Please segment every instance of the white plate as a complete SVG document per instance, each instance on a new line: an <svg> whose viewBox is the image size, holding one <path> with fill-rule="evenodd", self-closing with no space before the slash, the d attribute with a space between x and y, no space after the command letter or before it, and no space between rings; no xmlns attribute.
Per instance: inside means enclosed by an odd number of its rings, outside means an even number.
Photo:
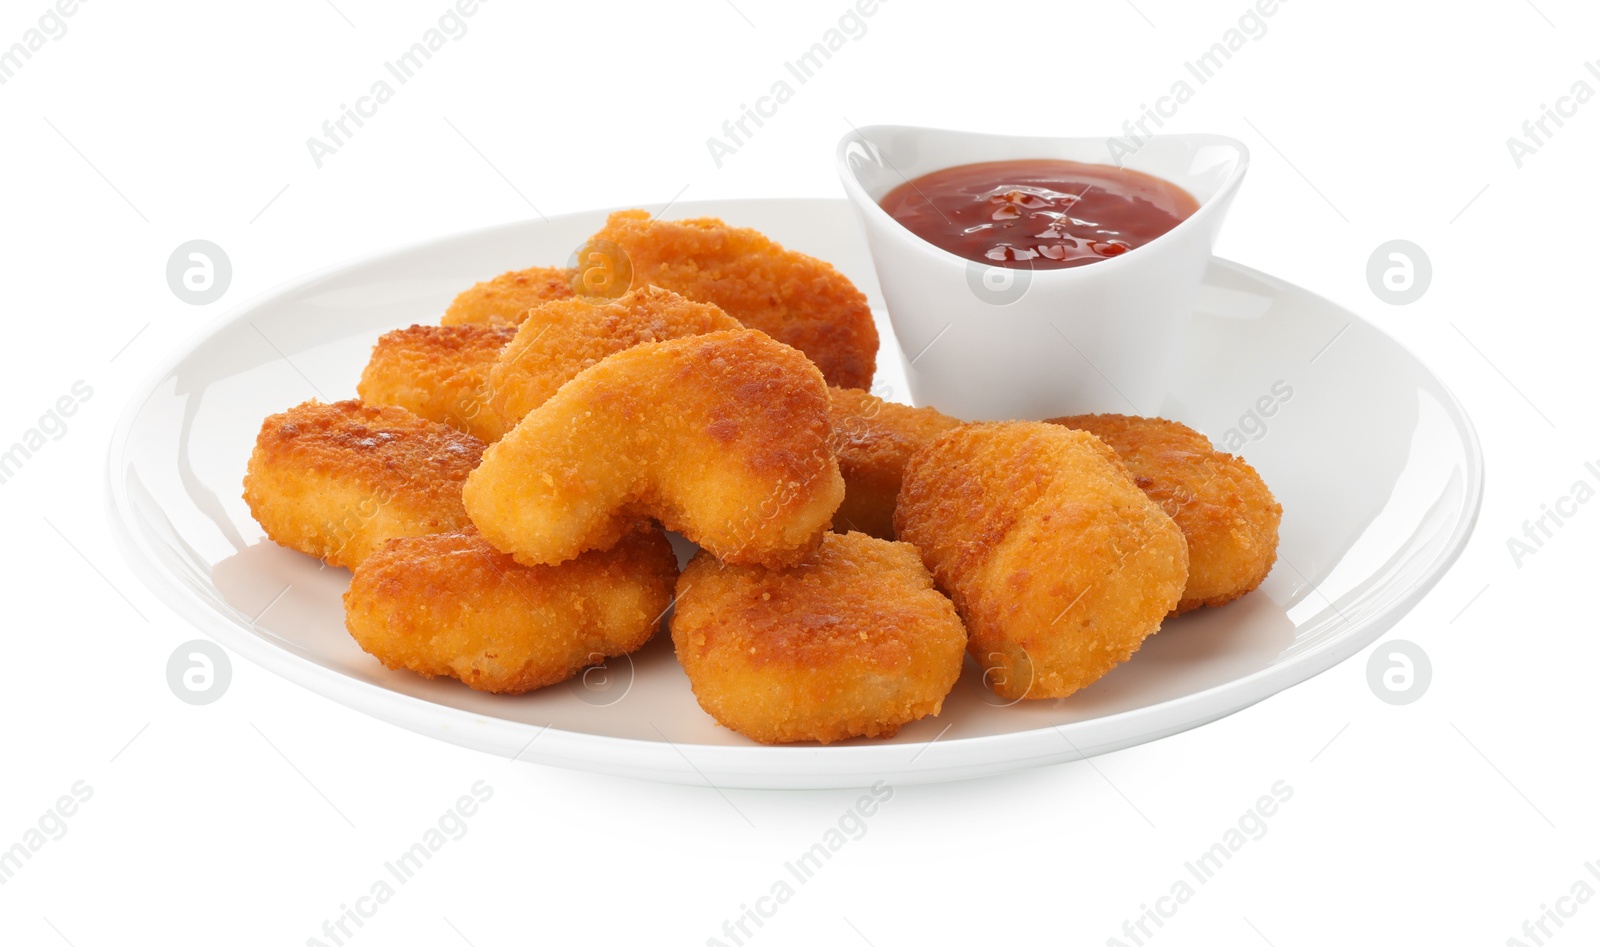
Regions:
<svg viewBox="0 0 1600 947"><path fill-rule="evenodd" d="M1214 261L1185 339L1173 394L1160 413L1195 426L1256 465L1285 509L1279 563L1261 589L1234 604L1173 619L1127 663L1073 698L1000 706L969 667L939 716L905 726L893 740L765 748L719 727L698 708L665 634L609 672L512 699L481 694L453 682L388 671L358 648L344 630L341 600L349 575L266 541L240 497L244 468L262 417L313 397L350 398L373 341L384 330L437 319L455 293L479 279L537 263L562 264L606 216L598 211L465 234L323 272L248 303L207 329L159 370L126 409L110 449L110 490L120 538L134 569L167 604L225 646L320 694L420 733L507 757L651 779L726 787L801 788L950 780L1076 759L1160 738L1222 717L1321 672L1362 649L1403 616L1444 573L1466 542L1481 502L1482 459L1470 422L1447 389L1399 344L1345 310L1286 283L1222 260ZM905 379L857 223L844 200L760 200L678 204L674 216L716 215L833 262L871 297L883 335L878 388L903 399Z"/></svg>

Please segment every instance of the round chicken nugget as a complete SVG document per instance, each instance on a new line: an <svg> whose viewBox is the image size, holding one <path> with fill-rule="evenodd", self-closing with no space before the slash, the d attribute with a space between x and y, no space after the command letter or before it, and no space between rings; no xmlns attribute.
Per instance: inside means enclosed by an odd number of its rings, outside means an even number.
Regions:
<svg viewBox="0 0 1600 947"><path fill-rule="evenodd" d="M495 441L529 412L543 404L567 381L607 356L639 344L741 327L738 321L711 304L693 302L673 292L653 286L638 287L609 303L594 296L551 302L531 310L489 373L490 402L496 422L502 426L486 441Z"/></svg>
<svg viewBox="0 0 1600 947"><path fill-rule="evenodd" d="M604 228L590 238L589 246L602 247L608 254L622 253L634 285L651 284L669 289L693 300L715 304L746 327L760 330L804 353L819 367L829 384L845 387L870 387L880 341L866 297L844 276L824 261L785 248L753 229L732 227L713 217L662 222L641 209L611 213Z"/></svg>
<svg viewBox="0 0 1600 947"><path fill-rule="evenodd" d="M478 324L515 326L521 323L529 310L548 301L570 298L575 294L572 285L576 270L552 267L532 267L524 270L507 272L491 280L478 283L458 295L448 308L441 321L443 325Z"/></svg>
<svg viewBox="0 0 1600 947"><path fill-rule="evenodd" d="M448 426L420 418L403 409L348 400L334 403L308 402L264 420L244 478L244 499L269 538L282 545L322 559L331 565L354 567L389 539L461 529L469 523L462 501L462 485L484 452L482 441Z"/></svg>
<svg viewBox="0 0 1600 947"><path fill-rule="evenodd" d="M384 334L379 339L358 384L357 393L365 403L398 406L426 419L449 425L489 443L500 437L507 425L496 416L490 397L490 372L500 354L516 333L514 327L465 324L452 326L418 325Z"/></svg>
<svg viewBox="0 0 1600 947"><path fill-rule="evenodd" d="M857 736L889 737L903 724L938 712L960 674L967 635L950 601L938 592L913 547L853 532L827 534L818 548L796 566L776 571L752 566L727 566L702 550L680 576L671 630L676 652L701 706L722 725L765 744L812 740L825 743Z"/></svg>
<svg viewBox="0 0 1600 947"><path fill-rule="evenodd" d="M1044 422L971 424L948 432L910 460L894 517L900 538L915 544L936 580L951 596L970 633L969 650L994 692L1007 699L1064 697L1088 685L1131 656L1179 600L1187 574L1187 547L1180 530L1164 512L1138 489L1109 448L1092 435Z"/></svg>
<svg viewBox="0 0 1600 947"><path fill-rule="evenodd" d="M1060 417L1051 422L1092 433L1111 447L1141 489L1175 521L1185 536L1189 547L1189 575L1177 612L1225 604L1259 587L1275 563L1282 509L1258 473L1241 458L1216 450L1204 435L1176 421L1111 414Z"/></svg>
<svg viewBox="0 0 1600 947"><path fill-rule="evenodd" d="M645 519L653 518L732 564L792 565L816 546L845 491L829 444L828 398L820 372L801 353L757 331L740 329L639 345L606 358L576 376L485 453L482 465L468 477L463 499L475 525L490 543L528 565L560 563L590 549L605 548Z"/></svg>
<svg viewBox="0 0 1600 947"><path fill-rule="evenodd" d="M864 390L832 387L830 393L831 444L837 456L846 489L845 497L833 520L833 528L838 531L858 530L883 539L895 539L892 518L906 463L915 452L961 422L930 407L916 408L883 400Z"/></svg>
<svg viewBox="0 0 1600 947"><path fill-rule="evenodd" d="M468 530L391 541L356 568L345 600L347 628L359 645L389 668L409 670L427 677L450 676L479 691L515 695L565 680L583 668L638 649L653 636L670 601L678 564L666 538L655 528L630 535L608 550L591 552L558 566L523 567Z"/></svg>

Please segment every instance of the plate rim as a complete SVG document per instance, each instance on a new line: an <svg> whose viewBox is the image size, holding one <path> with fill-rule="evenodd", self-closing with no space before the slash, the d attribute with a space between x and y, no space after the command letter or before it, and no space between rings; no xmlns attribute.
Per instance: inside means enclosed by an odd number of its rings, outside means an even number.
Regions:
<svg viewBox="0 0 1600 947"><path fill-rule="evenodd" d="M335 703L433 738L505 757L495 749L529 737L509 759L659 781L724 788L842 788L869 785L875 777L906 784L976 777L1077 760L1160 739L1214 721L1320 675L1376 641L1421 602L1462 555L1478 523L1484 491L1485 459L1471 416L1449 386L1405 344L1357 312L1289 281L1213 254L1211 264L1303 294L1365 326L1401 352L1436 386L1466 455L1466 483L1457 524L1426 571L1381 612L1286 663L1261 668L1194 693L1100 717L1024 730L910 744L812 745L791 746L687 744L587 733L485 715L395 691L303 658L224 616L160 565L150 541L137 526L121 472L132 427L161 382L211 338L265 304L350 269L446 244L529 227L536 220L525 218L410 242L342 260L260 291L198 327L145 374L122 409L107 448L105 501L115 543L130 569L161 602L210 639L275 674ZM699 199L674 206L687 210L745 204L825 205L848 209L846 198L772 198ZM1131 738L1105 740L1082 749L1067 735L1128 728L1128 723L1142 724ZM913 772L907 768L936 744L962 758ZM543 218L538 224L606 213L614 208L596 208ZM895 753L916 754L902 763L892 759ZM982 759L968 759L981 747Z"/></svg>

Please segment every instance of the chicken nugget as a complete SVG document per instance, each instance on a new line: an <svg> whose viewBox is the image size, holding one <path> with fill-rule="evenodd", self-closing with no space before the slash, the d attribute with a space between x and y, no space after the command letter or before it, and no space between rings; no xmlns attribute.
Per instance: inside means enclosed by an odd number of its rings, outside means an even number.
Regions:
<svg viewBox="0 0 1600 947"><path fill-rule="evenodd" d="M753 229L731 227L714 217L660 222L641 209L611 213L605 227L590 238L589 246L622 253L634 285L651 284L667 288L697 301L715 304L747 327L758 329L802 352L818 365L829 384L845 387L870 387L880 340L865 296L830 264L780 246Z"/></svg>
<svg viewBox="0 0 1600 947"><path fill-rule="evenodd" d="M389 539L457 530L469 524L461 498L462 484L480 459L485 445L472 436L392 406L371 406L355 400L326 403L313 400L264 420L244 478L244 499L269 538L278 544L321 558L330 565L354 567Z"/></svg>
<svg viewBox="0 0 1600 947"><path fill-rule="evenodd" d="M831 444L837 456L846 488L845 498L834 517L833 528L837 531L857 530L882 539L894 539L892 516L906 463L915 452L949 430L963 423L930 407L916 408L882 400L864 390L830 387Z"/></svg>
<svg viewBox="0 0 1600 947"><path fill-rule="evenodd" d="M517 326L529 310L548 301L570 298L574 295L572 283L576 273L574 269L549 267L532 267L524 270L507 272L491 280L478 283L458 295L448 308L441 321L443 325L479 324Z"/></svg>
<svg viewBox="0 0 1600 947"><path fill-rule="evenodd" d="M490 372L500 354L517 332L513 327L465 324L453 326L418 325L384 334L379 339L357 386L358 395L366 403L401 407L425 419L449 425L489 443L498 438L507 426L496 415L490 399Z"/></svg>
<svg viewBox="0 0 1600 947"><path fill-rule="evenodd" d="M355 571L345 601L347 630L361 647L391 669L406 669L430 678L448 675L479 691L515 695L565 680L584 667L639 649L653 636L669 603L678 565L666 538L656 529L630 534L608 550L590 552L559 566L528 567L518 564L469 530L392 540L368 557Z"/></svg>
<svg viewBox="0 0 1600 947"><path fill-rule="evenodd" d="M1189 550L1189 575L1177 612L1225 604L1259 587L1275 563L1282 508L1257 472L1241 458L1216 450L1204 435L1176 421L1111 414L1059 417L1051 422L1092 433L1111 447L1141 489L1173 519L1186 537Z"/></svg>
<svg viewBox="0 0 1600 947"><path fill-rule="evenodd" d="M795 566L779 570L723 564L704 550L697 554L679 579L671 630L676 652L701 706L721 724L763 744L813 740L825 743L857 736L889 737L907 722L938 713L960 674L967 635L950 601L936 590L914 547L853 532L826 534L818 548Z"/></svg>
<svg viewBox="0 0 1600 947"><path fill-rule="evenodd" d="M494 442L529 412L546 402L567 381L607 356L642 343L740 328L739 322L711 304L693 302L673 292L653 286L636 287L610 303L596 296L556 301L534 308L517 329L514 340L501 352L489 375L488 386L496 423L502 426L485 440Z"/></svg>
<svg viewBox="0 0 1600 947"><path fill-rule="evenodd" d="M608 357L580 373L485 453L482 465L468 477L463 498L473 521L488 542L528 565L560 563L590 549L606 548L644 519L654 518L730 563L781 566L795 562L815 547L842 498L844 487L829 445L828 395L819 370L799 352L757 331L739 329L639 345Z"/></svg>
<svg viewBox="0 0 1600 947"><path fill-rule="evenodd" d="M916 545L940 587L950 594L969 631L969 650L994 692L1007 699L1064 697L1090 684L1132 655L1179 601L1187 575L1187 546L1177 525L1137 487L1110 449L1091 434L1041 422L969 424L943 435L909 461L895 512L897 536Z"/></svg>

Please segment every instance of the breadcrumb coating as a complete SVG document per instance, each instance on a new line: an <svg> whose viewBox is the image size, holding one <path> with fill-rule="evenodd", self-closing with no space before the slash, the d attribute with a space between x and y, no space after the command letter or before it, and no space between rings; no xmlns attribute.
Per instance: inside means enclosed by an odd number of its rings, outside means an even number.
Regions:
<svg viewBox="0 0 1600 947"><path fill-rule="evenodd" d="M605 357L646 342L656 342L715 331L741 328L739 322L713 305L693 302L671 291L652 286L637 287L611 303L588 297L550 302L531 310L489 372L488 385L495 423L501 425L487 441L495 441L526 415L549 399L563 384Z"/></svg>
<svg viewBox="0 0 1600 947"><path fill-rule="evenodd" d="M832 442L846 486L845 498L835 516L833 526L836 531L857 530L882 539L895 539L892 517L906 464L915 452L963 422L928 407L916 408L883 400L866 391L833 387L829 389Z"/></svg>
<svg viewBox="0 0 1600 947"><path fill-rule="evenodd" d="M713 217L662 222L641 209L611 213L605 226L590 238L590 244L622 251L634 285L654 284L697 301L715 304L746 327L757 329L802 352L818 365L830 385L865 388L871 385L880 340L865 296L829 263L782 247L754 229L732 227Z"/></svg>
<svg viewBox="0 0 1600 947"><path fill-rule="evenodd" d="M517 326L531 309L548 301L570 298L575 295L572 283L576 275L575 269L537 266L522 270L507 272L488 281L480 282L459 294L448 308L441 321L443 325L479 324Z"/></svg>
<svg viewBox="0 0 1600 947"><path fill-rule="evenodd" d="M528 567L517 563L469 530L392 540L367 558L355 571L345 599L347 629L361 647L391 669L404 669L429 677L450 676L482 692L518 694L565 680L585 667L637 650L653 636L670 601L678 563L665 537L656 529L630 534L608 550L589 552L559 566Z"/></svg>
<svg viewBox="0 0 1600 947"><path fill-rule="evenodd" d="M510 327L466 324L454 326L417 325L381 335L363 372L357 388L360 399L370 404L399 406L425 419L450 425L489 444L500 436L506 426L497 416L491 403L490 370L517 330Z"/></svg>
<svg viewBox="0 0 1600 947"><path fill-rule="evenodd" d="M672 633L676 651L701 706L721 724L760 742L833 741L859 736L888 738L907 722L938 713L960 674L967 635L950 601L935 588L914 547L853 532L828 534L814 551L797 565L780 570L726 565L702 550L679 577Z"/></svg>
<svg viewBox="0 0 1600 947"><path fill-rule="evenodd" d="M757 331L740 329L639 345L608 357L580 373L485 453L482 465L468 477L463 497L473 521L490 543L528 565L560 563L590 549L606 548L642 520L653 518L730 563L781 566L794 563L815 547L843 497L844 486L829 444L828 395L819 371L801 353Z"/></svg>
<svg viewBox="0 0 1600 947"><path fill-rule="evenodd" d="M354 567L389 539L450 531L469 525L462 501L462 484L478 464L485 446L472 436L392 406L376 406L349 400L332 403L308 402L264 420L244 478L244 500L270 540L338 566Z"/></svg>
<svg viewBox="0 0 1600 947"><path fill-rule="evenodd" d="M968 424L941 436L909 462L894 517L899 537L916 545L940 587L950 594L970 633L969 652L985 671L985 680L996 694L1008 699L1065 697L1092 683L1133 654L1179 601L1187 575L1187 545L1175 523L1136 486L1110 449L1092 435L1046 422Z"/></svg>
<svg viewBox="0 0 1600 947"><path fill-rule="evenodd" d="M1092 433L1108 444L1133 477L1135 483L1179 525L1189 547L1189 576L1177 612L1228 603L1258 588L1275 564L1282 508L1257 472L1241 458L1215 449L1207 437L1176 421L1113 414L1060 417L1051 422Z"/></svg>

